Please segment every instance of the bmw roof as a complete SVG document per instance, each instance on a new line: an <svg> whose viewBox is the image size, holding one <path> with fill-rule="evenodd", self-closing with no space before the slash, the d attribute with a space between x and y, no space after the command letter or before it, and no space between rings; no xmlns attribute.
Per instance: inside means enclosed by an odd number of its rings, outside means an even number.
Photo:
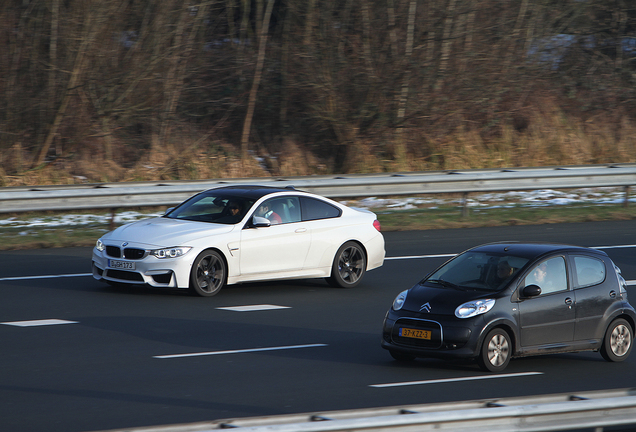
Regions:
<svg viewBox="0 0 636 432"><path fill-rule="evenodd" d="M230 185L228 186L223 186L206 190L202 193L209 193L222 194L226 192L230 195L256 200L266 195L279 192L292 192L297 191L292 185L284 188L258 185Z"/></svg>

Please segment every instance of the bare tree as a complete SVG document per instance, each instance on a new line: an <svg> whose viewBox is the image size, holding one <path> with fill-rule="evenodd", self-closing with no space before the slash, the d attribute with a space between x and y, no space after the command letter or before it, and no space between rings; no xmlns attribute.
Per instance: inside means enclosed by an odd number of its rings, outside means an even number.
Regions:
<svg viewBox="0 0 636 432"><path fill-rule="evenodd" d="M436 86L437 89L441 89L445 78L451 53L452 42L451 38L451 34L456 17L455 13L456 9L457 0L449 0L443 27L441 55Z"/></svg>
<svg viewBox="0 0 636 432"><path fill-rule="evenodd" d="M247 160L248 154L250 133L256 102L258 91L262 76L263 65L265 60L265 54L267 43L268 31L270 19L274 3L274 0L267 0L267 4L260 27L261 31L259 35L259 45L257 61L247 107L247 112L245 118L241 139L241 156L244 161Z"/></svg>
<svg viewBox="0 0 636 432"><path fill-rule="evenodd" d="M401 87L397 116L397 126L395 140L394 160L400 169L406 168L407 155L406 146L404 135L404 123L409 90L409 86L411 75L411 59L413 51L415 22L417 4L416 0L411 0L409 4L408 21L406 45L404 59L404 68L405 72Z"/></svg>
<svg viewBox="0 0 636 432"><path fill-rule="evenodd" d="M34 167L42 164L51 146L65 115L72 94L80 84L82 75L85 71L86 54L100 30L100 24L105 21L100 8L89 6L85 14L79 48L76 55L69 79L66 86L66 89L50 127L45 140L41 146L32 164ZM101 16L102 19L97 19L96 16Z"/></svg>
<svg viewBox="0 0 636 432"><path fill-rule="evenodd" d="M187 70L188 61L193 49L193 42L206 16L207 7L209 2L204 2L195 6L186 4L182 8L180 16L175 32L173 45L169 62L169 67L165 82L165 90L166 96L163 120L161 125L160 142L165 142L169 133L170 125L175 116L178 101L182 92ZM194 15L194 21L189 21Z"/></svg>
<svg viewBox="0 0 636 432"><path fill-rule="evenodd" d="M522 46L516 41L518 41L522 26L525 21L525 17L528 9L528 0L522 0L519 11L513 30L508 39L509 39L507 52L504 59L503 66L503 73L505 74L513 61L513 57L519 46Z"/></svg>

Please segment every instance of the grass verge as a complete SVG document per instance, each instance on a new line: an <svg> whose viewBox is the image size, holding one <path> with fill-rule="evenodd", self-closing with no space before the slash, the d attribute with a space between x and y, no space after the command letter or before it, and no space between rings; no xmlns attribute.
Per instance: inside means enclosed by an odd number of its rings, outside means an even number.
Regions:
<svg viewBox="0 0 636 432"><path fill-rule="evenodd" d="M636 206L626 207L619 205L580 205L532 207L513 206L502 208L471 210L467 216L463 216L457 207L449 208L406 210L388 212L378 211L378 217L385 231L405 230L447 229L456 228L506 226L563 223L569 223L636 219Z"/></svg>

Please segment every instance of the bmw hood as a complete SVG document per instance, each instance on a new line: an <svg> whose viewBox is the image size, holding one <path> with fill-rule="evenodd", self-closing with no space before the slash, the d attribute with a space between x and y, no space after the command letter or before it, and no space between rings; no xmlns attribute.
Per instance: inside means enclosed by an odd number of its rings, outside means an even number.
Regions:
<svg viewBox="0 0 636 432"><path fill-rule="evenodd" d="M161 247L168 247L182 245L186 245L195 239L228 233L234 229L234 225L226 225L180 220L160 217L140 221L125 225L118 228L102 237L103 241L110 242L114 241L119 242L139 243Z"/></svg>
<svg viewBox="0 0 636 432"><path fill-rule="evenodd" d="M492 298L492 293L486 293L478 291L458 289L443 287L436 287L421 285L417 284L408 291L407 297L402 309L414 312L428 313L438 315L454 315L456 308L466 302L482 298Z"/></svg>

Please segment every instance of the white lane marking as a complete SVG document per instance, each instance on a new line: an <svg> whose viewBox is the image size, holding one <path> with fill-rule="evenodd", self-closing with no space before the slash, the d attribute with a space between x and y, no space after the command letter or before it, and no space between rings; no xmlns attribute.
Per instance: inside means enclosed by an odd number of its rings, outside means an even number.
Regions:
<svg viewBox="0 0 636 432"><path fill-rule="evenodd" d="M0 323L0 324L21 327L25 327L42 326L53 325L68 324L79 323L76 321L71 321L56 319L43 319L39 320L22 321L6 322Z"/></svg>
<svg viewBox="0 0 636 432"><path fill-rule="evenodd" d="M489 379L506 378L529 376L538 375L542 375L544 372L527 372L525 373L518 373L494 375L487 375L471 377L464 377L443 379L439 379L420 381L405 382L381 384L370 385L370 387L379 388L397 387L404 386L419 385L443 383L458 382Z"/></svg>
<svg viewBox="0 0 636 432"><path fill-rule="evenodd" d="M52 278L75 277L92 276L92 273L84 273L80 274L49 275L41 276L11 277L0 278L0 281L29 280L34 279ZM425 255L407 256L389 257L385 257L385 261L395 260L414 259L437 258L445 258L457 256L456 254L435 254ZM632 248L636 248L636 244L634 245L623 245L607 246L589 247L593 249L609 249ZM628 285L636 284L634 281L629 281Z"/></svg>
<svg viewBox="0 0 636 432"><path fill-rule="evenodd" d="M7 281L26 280L37 279L56 278L73 277L77 277L92 276L92 273L84 273L80 274L74 274L52 275L33 276L17 277L10 277L0 278L0 281Z"/></svg>
<svg viewBox="0 0 636 432"><path fill-rule="evenodd" d="M458 254L437 254L435 255L427 255L413 256L391 257L385 257L385 260L393 260L412 259L435 258L442 258L453 257L457 255Z"/></svg>
<svg viewBox="0 0 636 432"><path fill-rule="evenodd" d="M190 357L201 356L220 355L242 353L247 353L269 351L285 350L294 349L309 348L318 347L322 347L329 346L326 344L309 344L305 345L301 345L285 346L274 347L258 348L237 350L215 351L209 352L191 353L181 354L165 355L153 356L153 358L164 359L177 358Z"/></svg>
<svg viewBox="0 0 636 432"><path fill-rule="evenodd" d="M287 306L282 306L266 304L260 305L248 305L244 306L226 307L219 307L215 309L234 311L240 312L251 311L258 311L269 310L282 309L291 308Z"/></svg>

